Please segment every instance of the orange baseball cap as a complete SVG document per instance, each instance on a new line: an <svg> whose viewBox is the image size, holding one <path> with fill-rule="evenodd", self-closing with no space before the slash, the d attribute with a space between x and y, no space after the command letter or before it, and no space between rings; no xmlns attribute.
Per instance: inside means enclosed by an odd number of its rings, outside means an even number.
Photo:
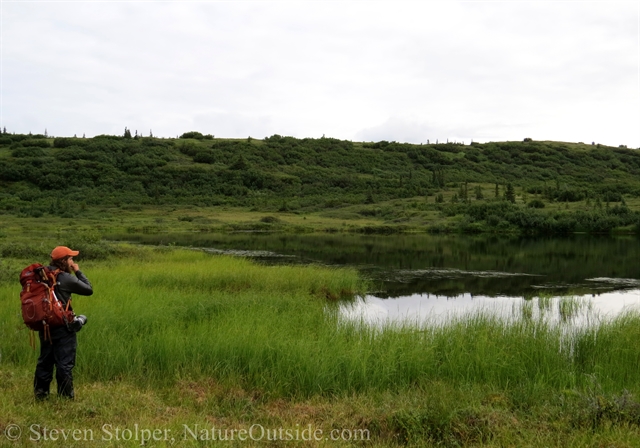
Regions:
<svg viewBox="0 0 640 448"><path fill-rule="evenodd" d="M56 260L61 259L68 256L77 256L79 253L79 251L74 251L69 248L65 246L56 246L51 253L51 258L52 260Z"/></svg>

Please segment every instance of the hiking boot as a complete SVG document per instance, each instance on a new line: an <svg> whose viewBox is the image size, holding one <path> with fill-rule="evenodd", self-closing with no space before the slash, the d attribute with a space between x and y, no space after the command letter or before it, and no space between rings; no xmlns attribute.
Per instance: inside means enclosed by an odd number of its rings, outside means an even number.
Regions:
<svg viewBox="0 0 640 448"><path fill-rule="evenodd" d="M42 401L46 400L49 396L49 391L45 391L40 389L36 389L35 391L34 389L34 394L36 401Z"/></svg>

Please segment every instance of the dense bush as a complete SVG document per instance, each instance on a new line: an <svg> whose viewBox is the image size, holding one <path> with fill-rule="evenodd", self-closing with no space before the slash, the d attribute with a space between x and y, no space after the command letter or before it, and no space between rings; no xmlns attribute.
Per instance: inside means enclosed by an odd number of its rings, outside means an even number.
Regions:
<svg viewBox="0 0 640 448"><path fill-rule="evenodd" d="M62 138L55 138L53 141L53 148L66 148L74 146L84 146L87 142L92 141L87 139L71 138L66 138L60 137Z"/></svg>
<svg viewBox="0 0 640 448"><path fill-rule="evenodd" d="M484 223L484 230L495 231L506 231L510 230L530 234L548 234L580 232L597 233L608 233L619 227L636 225L640 219L640 213L631 211L625 206L616 206L603 210L576 211L572 213L566 212L559 212L552 214L544 214L533 207L523 207L507 201L490 201L467 204L461 203L449 206L442 211L450 216L462 214L467 218L459 225L462 231L469 232L471 228L479 231L478 223Z"/></svg>
<svg viewBox="0 0 640 448"><path fill-rule="evenodd" d="M15 158L37 158L42 159L45 155L45 153L41 147L24 147L20 146L12 150L11 155ZM37 163L36 161L31 163Z"/></svg>
<svg viewBox="0 0 640 448"><path fill-rule="evenodd" d="M294 206L312 210L431 195L446 216L468 215L468 231L475 231L482 222L496 228L533 228L541 225L545 230L575 228L607 229L615 222L627 222L628 217L615 207L602 218L572 222L563 218L531 215L543 202L537 198L528 203L530 209L517 211L503 201L485 200L494 194L473 194L474 184L497 184L502 196L512 184L508 197L517 202L516 191L525 191L551 202L573 202L587 199L602 203L622 203L623 197L640 196L640 152L623 148L590 147L574 150L566 144L535 141L521 142L495 142L468 146L457 144L434 144L418 145L384 141L363 144L329 138L305 139L276 135L262 139L218 139L193 131L182 134L181 139L135 138L103 135L88 139L59 137L48 141L44 136L3 134L0 141L3 160L0 164L0 210L30 216L52 213L63 215L73 206L52 207L51 203L59 198L70 204L80 201L89 205L156 204L231 205L257 206L276 212L286 202L288 211ZM457 189L458 203L444 202L443 190Z"/></svg>
<svg viewBox="0 0 640 448"><path fill-rule="evenodd" d="M182 134L180 137L182 139L192 138L194 139L203 140L207 139L208 140L212 140L213 136L209 134L205 135L199 132L195 131L190 131L192 132L187 132Z"/></svg>

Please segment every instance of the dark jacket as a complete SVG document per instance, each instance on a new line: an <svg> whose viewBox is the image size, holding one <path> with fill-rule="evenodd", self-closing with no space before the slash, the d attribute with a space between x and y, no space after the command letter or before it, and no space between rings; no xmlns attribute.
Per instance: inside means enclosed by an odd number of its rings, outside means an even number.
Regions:
<svg viewBox="0 0 640 448"><path fill-rule="evenodd" d="M61 272L57 277L57 283L54 289L57 298L61 301L64 306L66 306L67 301L71 299L71 293L87 296L93 295L92 285L84 274L79 269L75 274L75 276L66 272Z"/></svg>
<svg viewBox="0 0 640 448"><path fill-rule="evenodd" d="M71 294L77 294L87 296L93 295L92 285L84 274L79 269L74 275L64 272L59 273L57 277L57 283L54 288L55 295L62 303L65 308L67 303L71 298ZM56 339L70 333L66 326L60 327L52 327L50 330L52 339ZM56 268L50 265L49 269L55 270Z"/></svg>

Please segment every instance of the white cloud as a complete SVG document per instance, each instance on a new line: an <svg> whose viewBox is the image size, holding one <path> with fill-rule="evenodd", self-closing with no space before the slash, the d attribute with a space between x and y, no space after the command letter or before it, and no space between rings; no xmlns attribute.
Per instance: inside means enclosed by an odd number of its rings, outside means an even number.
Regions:
<svg viewBox="0 0 640 448"><path fill-rule="evenodd" d="M632 3L551 2L264 2L156 3L90 2L74 3L2 3L2 125L15 132L49 132L56 135L121 133L125 126L170 137L192 129L225 137L262 137L276 133L304 137L329 136L350 139L418 141L429 139L501 140L531 138L640 146L640 102L638 6Z"/></svg>

